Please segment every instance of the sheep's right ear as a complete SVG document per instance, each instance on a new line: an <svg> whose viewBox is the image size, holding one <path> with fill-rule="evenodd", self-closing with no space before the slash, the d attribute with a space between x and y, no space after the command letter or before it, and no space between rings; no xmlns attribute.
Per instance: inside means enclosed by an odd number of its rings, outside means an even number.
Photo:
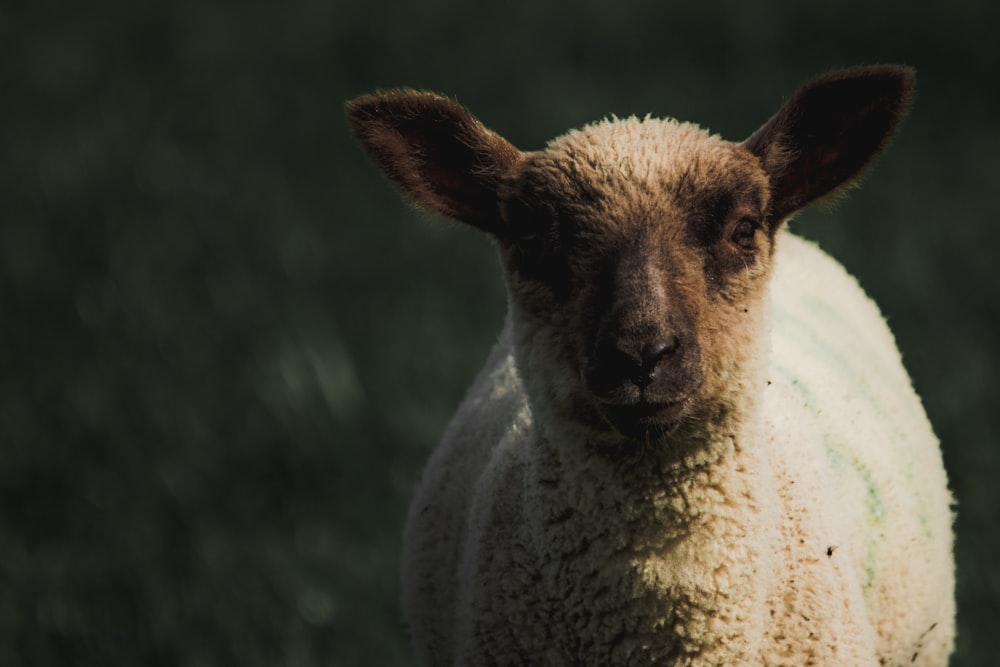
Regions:
<svg viewBox="0 0 1000 667"><path fill-rule="evenodd" d="M346 103L346 113L357 137L383 172L415 203L425 209L463 221L493 234L499 234L502 223L499 211L497 191L501 178L521 160L522 153L510 143L484 126L462 106L445 97L436 94L402 89L361 96Z"/></svg>
<svg viewBox="0 0 1000 667"><path fill-rule="evenodd" d="M763 126L744 142L744 146L758 156L771 184L771 216L778 222L818 199L841 192L857 181L873 160L887 145L895 129L908 110L915 81L913 69L903 66L886 65L854 68L832 72L805 85Z"/></svg>

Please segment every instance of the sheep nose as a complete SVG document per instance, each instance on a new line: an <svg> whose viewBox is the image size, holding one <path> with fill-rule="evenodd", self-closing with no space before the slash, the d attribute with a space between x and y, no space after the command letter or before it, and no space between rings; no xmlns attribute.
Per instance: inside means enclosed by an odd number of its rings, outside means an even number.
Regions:
<svg viewBox="0 0 1000 667"><path fill-rule="evenodd" d="M667 360L677 355L680 347L680 341L677 336L669 336L661 339L656 339L642 343L641 347L624 340L610 341L599 348L588 369L587 376L592 390L599 394L612 392L625 383L630 383L643 390L651 384Z"/></svg>

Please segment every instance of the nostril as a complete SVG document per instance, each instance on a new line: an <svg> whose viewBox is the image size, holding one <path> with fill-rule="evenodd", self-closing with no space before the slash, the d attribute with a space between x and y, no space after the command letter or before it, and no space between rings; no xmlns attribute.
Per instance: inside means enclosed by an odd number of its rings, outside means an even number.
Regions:
<svg viewBox="0 0 1000 667"><path fill-rule="evenodd" d="M644 374L643 363L642 359L618 347L617 341L611 340L597 349L587 366L587 379L591 389L598 394L610 393L620 388L623 381L630 381L634 378Z"/></svg>
<svg viewBox="0 0 1000 667"><path fill-rule="evenodd" d="M680 344L679 340L676 336L672 336L667 339L646 343L641 350L641 355L643 368L650 370L662 359L675 353Z"/></svg>
<svg viewBox="0 0 1000 667"><path fill-rule="evenodd" d="M640 388L644 388L652 383L657 373L661 361L674 356L680 345L679 339L675 336L657 341L644 344L641 351L641 368L637 374L632 377L632 381Z"/></svg>

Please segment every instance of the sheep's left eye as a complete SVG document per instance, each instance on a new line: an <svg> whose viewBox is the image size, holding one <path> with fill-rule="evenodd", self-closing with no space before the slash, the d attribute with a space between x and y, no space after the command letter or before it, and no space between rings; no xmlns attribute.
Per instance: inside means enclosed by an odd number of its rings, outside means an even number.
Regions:
<svg viewBox="0 0 1000 667"><path fill-rule="evenodd" d="M757 228L756 222L748 218L742 218L734 227L729 239L739 247L750 250L755 247L754 241Z"/></svg>

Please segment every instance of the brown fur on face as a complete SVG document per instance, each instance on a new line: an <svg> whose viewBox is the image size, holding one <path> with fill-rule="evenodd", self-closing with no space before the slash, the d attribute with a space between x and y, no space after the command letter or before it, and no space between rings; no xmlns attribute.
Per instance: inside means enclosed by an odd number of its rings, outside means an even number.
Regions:
<svg viewBox="0 0 1000 667"><path fill-rule="evenodd" d="M546 150L529 156L501 189L504 220L516 234L501 242L513 303L523 324L518 356L530 364L529 393L540 392L549 407L583 424L633 438L667 435L685 420L717 413L727 400L726 389L755 368L762 314L774 224L767 218L768 180L756 157L744 148L711 136L691 124L635 118L597 124L554 141Z"/></svg>

